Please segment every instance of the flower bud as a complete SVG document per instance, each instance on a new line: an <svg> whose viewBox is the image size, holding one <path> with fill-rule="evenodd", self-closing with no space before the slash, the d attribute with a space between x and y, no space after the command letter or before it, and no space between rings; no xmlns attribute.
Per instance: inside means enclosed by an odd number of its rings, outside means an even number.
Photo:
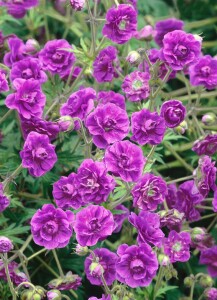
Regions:
<svg viewBox="0 0 217 300"><path fill-rule="evenodd" d="M217 289L215 288L209 288L208 290L207 288L204 292L204 295L206 300L216 300L217 298Z"/></svg>
<svg viewBox="0 0 217 300"><path fill-rule="evenodd" d="M89 268L91 273L92 274L93 274L98 277L101 277L99 276L103 275L104 271L103 266L96 262L92 262Z"/></svg>
<svg viewBox="0 0 217 300"><path fill-rule="evenodd" d="M195 277L189 276L185 278L184 281L184 285L187 287L191 287L193 284L195 279L193 278Z"/></svg>
<svg viewBox="0 0 217 300"><path fill-rule="evenodd" d="M202 117L202 121L205 125L209 126L213 126L212 125L216 124L217 119L215 114L211 112L206 114Z"/></svg>
<svg viewBox="0 0 217 300"><path fill-rule="evenodd" d="M64 116L60 117L60 118L58 122L58 126L59 124L60 129L62 132L66 132L70 131L74 129L74 121L72 117L70 116Z"/></svg>
<svg viewBox="0 0 217 300"><path fill-rule="evenodd" d="M191 232L191 240L195 243L197 243L203 241L204 237L205 237L206 233L205 229L198 227L196 227L192 229Z"/></svg>
<svg viewBox="0 0 217 300"><path fill-rule="evenodd" d="M84 7L85 4L85 0L70 0L70 3L73 9L77 11L81 11Z"/></svg>
<svg viewBox="0 0 217 300"><path fill-rule="evenodd" d="M34 39L28 39L25 45L25 52L29 54L35 54L38 50L39 52L40 47L38 42Z"/></svg>
<svg viewBox="0 0 217 300"><path fill-rule="evenodd" d="M156 31L154 29L151 25L147 25L145 26L139 31L137 31L134 37L139 40L146 41L151 41L154 37L156 33Z"/></svg>
<svg viewBox="0 0 217 300"><path fill-rule="evenodd" d="M212 287L214 282L213 283L213 278L212 280L211 276L205 274L201 276L199 280L199 283L203 288Z"/></svg>
<svg viewBox="0 0 217 300"><path fill-rule="evenodd" d="M35 286L35 290L31 289L23 291L21 295L21 300L42 300L45 296L45 291L42 287L38 286Z"/></svg>
<svg viewBox="0 0 217 300"><path fill-rule="evenodd" d="M164 254L159 254L158 257L158 261L160 265L164 266L168 266L170 262L170 260L168 256Z"/></svg>
<svg viewBox="0 0 217 300"><path fill-rule="evenodd" d="M196 40L202 44L203 39L200 35L196 34L193 35Z"/></svg>
<svg viewBox="0 0 217 300"><path fill-rule="evenodd" d="M7 237L1 236L0 237L0 253L6 253L12 250L13 249L13 245L11 241Z"/></svg>
<svg viewBox="0 0 217 300"><path fill-rule="evenodd" d="M127 56L126 59L126 61L133 65L138 65L141 61L141 55L136 51L130 51Z"/></svg>
<svg viewBox="0 0 217 300"><path fill-rule="evenodd" d="M179 126L175 127L174 130L177 134L181 134L181 135L185 133L185 132L188 128L187 123L188 122L184 121L180 123Z"/></svg>
<svg viewBox="0 0 217 300"><path fill-rule="evenodd" d="M47 295L47 300L61 300L62 298L61 294L59 290L53 289L55 290L52 290L48 291L46 297Z"/></svg>
<svg viewBox="0 0 217 300"><path fill-rule="evenodd" d="M75 251L77 255L82 256L86 256L87 255L89 251L87 246L84 247L78 244L77 243Z"/></svg>

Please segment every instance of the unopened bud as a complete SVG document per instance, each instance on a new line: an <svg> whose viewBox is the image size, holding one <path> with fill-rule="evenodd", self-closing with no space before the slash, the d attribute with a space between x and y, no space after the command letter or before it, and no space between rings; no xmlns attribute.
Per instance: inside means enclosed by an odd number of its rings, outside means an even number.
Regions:
<svg viewBox="0 0 217 300"><path fill-rule="evenodd" d="M104 271L103 266L96 262L92 262L89 268L90 272L96 276L99 277L102 275L103 275Z"/></svg>
<svg viewBox="0 0 217 300"><path fill-rule="evenodd" d="M85 0L70 0L70 3L73 9L77 11L81 11L84 7L85 4Z"/></svg>
<svg viewBox="0 0 217 300"><path fill-rule="evenodd" d="M89 251L87 246L84 247L78 244L77 243L75 251L77 255L82 256L86 256L87 255Z"/></svg>
<svg viewBox="0 0 217 300"><path fill-rule="evenodd" d="M156 34L156 32L152 26L151 25L147 25L143 27L140 31L136 32L135 36L133 36L137 39L147 41L151 41Z"/></svg>
<svg viewBox="0 0 217 300"><path fill-rule="evenodd" d="M180 123L179 126L175 127L174 130L177 134L179 134L183 135L188 128L187 123L188 122L184 121Z"/></svg>
<svg viewBox="0 0 217 300"><path fill-rule="evenodd" d="M208 275L205 274L201 276L199 280L199 284L203 287L205 288L210 287L212 287L214 282L213 283L213 279Z"/></svg>
<svg viewBox="0 0 217 300"><path fill-rule="evenodd" d="M35 286L35 290L31 289L23 291L21 295L21 300L42 300L45 296L45 291L42 287L38 286Z"/></svg>
<svg viewBox="0 0 217 300"><path fill-rule="evenodd" d="M25 52L29 54L34 54L39 51L40 47L38 42L34 39L31 39L27 40L27 41L25 45Z"/></svg>
<svg viewBox="0 0 217 300"><path fill-rule="evenodd" d="M70 116L64 116L60 117L60 118L58 122L60 129L62 132L66 132L70 131L74 129L74 121L72 117Z"/></svg>
<svg viewBox="0 0 217 300"><path fill-rule="evenodd" d="M170 262L170 260L168 256L164 254L159 254L158 257L158 261L160 265L164 266L168 266Z"/></svg>
<svg viewBox="0 0 217 300"><path fill-rule="evenodd" d="M126 61L133 65L138 65L141 61L141 55L136 51L130 51L127 56L126 59Z"/></svg>
<svg viewBox="0 0 217 300"><path fill-rule="evenodd" d="M189 276L185 278L184 281L184 285L187 287L191 287L193 284L195 280L194 277L190 276Z"/></svg>
<svg viewBox="0 0 217 300"><path fill-rule="evenodd" d="M52 290L48 291L46 297L47 295L47 300L61 300L62 298L60 291L55 289L56 290Z"/></svg>
<svg viewBox="0 0 217 300"><path fill-rule="evenodd" d="M0 236L0 253L6 253L12 250L13 249L13 245L11 241L11 240L4 236Z"/></svg>
<svg viewBox="0 0 217 300"><path fill-rule="evenodd" d="M206 114L202 117L202 121L205 125L209 126L213 126L212 125L216 124L217 119L215 114L211 112Z"/></svg>
<svg viewBox="0 0 217 300"><path fill-rule="evenodd" d="M194 243L198 243L202 241L203 241L204 238L206 234L206 232L203 228L197 227L196 227L192 229L191 232L191 239Z"/></svg>
<svg viewBox="0 0 217 300"><path fill-rule="evenodd" d="M200 35L196 34L193 35L196 40L202 44L203 39Z"/></svg>

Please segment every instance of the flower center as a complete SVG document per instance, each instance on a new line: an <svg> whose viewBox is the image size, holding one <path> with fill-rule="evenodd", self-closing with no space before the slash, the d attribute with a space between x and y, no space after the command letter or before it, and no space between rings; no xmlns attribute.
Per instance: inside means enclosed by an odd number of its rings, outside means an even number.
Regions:
<svg viewBox="0 0 217 300"><path fill-rule="evenodd" d="M60 62L62 59L63 55L61 53L55 52L57 53L53 54L52 59L53 57L54 62Z"/></svg>
<svg viewBox="0 0 217 300"><path fill-rule="evenodd" d="M132 84L132 88L135 90L139 90L141 87L142 89L143 83L141 80L137 80L137 79L133 81Z"/></svg>
<svg viewBox="0 0 217 300"><path fill-rule="evenodd" d="M124 20L122 20L119 24L119 29L124 30L126 29L127 22Z"/></svg>
<svg viewBox="0 0 217 300"><path fill-rule="evenodd" d="M46 233L51 235L57 232L58 228L58 226L54 221L50 221L46 223L43 227L43 229Z"/></svg>
<svg viewBox="0 0 217 300"><path fill-rule="evenodd" d="M181 57L185 57L188 53L188 48L183 45L178 45L175 50L176 55Z"/></svg>
<svg viewBox="0 0 217 300"><path fill-rule="evenodd" d="M25 94L25 93L23 94L20 100L26 102L30 103L34 103L35 102L35 98L37 94L36 92L32 92L32 93Z"/></svg>
<svg viewBox="0 0 217 300"><path fill-rule="evenodd" d="M108 132L108 131L112 130L115 126L117 122L114 120L109 118L109 120L108 118L104 124L104 130Z"/></svg>
<svg viewBox="0 0 217 300"><path fill-rule="evenodd" d="M120 156L119 161L119 166L124 168L129 166L129 158L126 154L122 153Z"/></svg>
<svg viewBox="0 0 217 300"><path fill-rule="evenodd" d="M182 245L181 242L179 242L175 243L172 247L172 248L174 252L178 252L182 249Z"/></svg>
<svg viewBox="0 0 217 300"><path fill-rule="evenodd" d="M209 66L205 66L201 68L201 74L206 77L207 77L211 74L210 73L211 70Z"/></svg>
<svg viewBox="0 0 217 300"><path fill-rule="evenodd" d="M62 186L62 191L66 194L73 194L74 189L73 186L74 185L68 184Z"/></svg>
<svg viewBox="0 0 217 300"><path fill-rule="evenodd" d="M22 74L22 78L27 79L31 78L33 74L32 70L28 68L24 70L23 70Z"/></svg>
<svg viewBox="0 0 217 300"><path fill-rule="evenodd" d="M35 154L37 158L43 159L47 158L48 154L44 148L43 147L39 147L36 151Z"/></svg>
<svg viewBox="0 0 217 300"><path fill-rule="evenodd" d="M97 218L95 218L89 222L91 229L91 230L95 232L99 230L100 228L101 227Z"/></svg>
<svg viewBox="0 0 217 300"><path fill-rule="evenodd" d="M138 274L143 272L144 270L144 266L143 262L139 259L134 259L130 264L130 269L134 271L133 272Z"/></svg>

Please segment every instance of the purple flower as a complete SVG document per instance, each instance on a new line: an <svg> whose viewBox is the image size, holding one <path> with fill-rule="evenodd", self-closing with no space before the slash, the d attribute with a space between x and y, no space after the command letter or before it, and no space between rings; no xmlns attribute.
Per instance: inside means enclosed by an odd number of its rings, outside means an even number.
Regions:
<svg viewBox="0 0 217 300"><path fill-rule="evenodd" d="M131 224L137 229L138 233L137 241L140 246L142 243L146 243L154 245L158 247L161 247L164 234L160 228L160 218L158 214L142 211L141 211L138 216L134 213L132 212L129 217L128 219Z"/></svg>
<svg viewBox="0 0 217 300"><path fill-rule="evenodd" d="M127 99L132 102L140 101L145 99L149 96L150 90L149 84L150 74L146 72L143 72L135 71L126 76L123 82L122 87L123 90L126 94Z"/></svg>
<svg viewBox="0 0 217 300"><path fill-rule="evenodd" d="M92 253L86 258L84 263L85 271L87 277L91 284L96 285L103 285L100 274L97 274L101 272L97 272L98 268L100 268L103 275L107 284L107 285L111 285L114 281L116 278L116 267L117 255L114 253L105 248L99 248L94 250L93 251L95 255L95 257L94 258Z"/></svg>
<svg viewBox="0 0 217 300"><path fill-rule="evenodd" d="M152 145L156 145L162 142L166 128L165 122L163 117L159 116L157 112L150 112L150 111L146 109L142 109L141 111L133 113L131 118L132 130L133 136L132 134L131 140L138 142L140 145L144 145L148 143Z"/></svg>
<svg viewBox="0 0 217 300"><path fill-rule="evenodd" d="M80 193L78 189L78 185L77 174L73 173L71 173L68 177L62 176L58 181L53 184L53 196L56 203L59 208L63 209L67 209L71 208L76 209L80 208L82 204Z"/></svg>
<svg viewBox="0 0 217 300"><path fill-rule="evenodd" d="M168 184L167 187L166 201L169 208L171 209L175 207L177 200L177 189L176 184Z"/></svg>
<svg viewBox="0 0 217 300"><path fill-rule="evenodd" d="M137 27L137 13L135 9L130 5L125 4L121 4L117 6L119 7L113 7L108 10L106 16L106 23L103 28L102 31L103 35L114 42L119 44L123 44L125 43L133 37L136 31Z"/></svg>
<svg viewBox="0 0 217 300"><path fill-rule="evenodd" d="M161 50L161 59L167 63L173 70L183 70L187 66L196 62L201 52L201 42L196 39L194 35L186 33L180 30L175 30L168 33L164 36L163 43L163 47Z"/></svg>
<svg viewBox="0 0 217 300"><path fill-rule="evenodd" d="M93 138L93 141L96 146L100 148L106 148L108 145L121 140L126 137L129 131L129 121L128 117L127 112L116 105L112 103L107 104L98 106L93 112L89 114L86 120L85 124Z"/></svg>
<svg viewBox="0 0 217 300"><path fill-rule="evenodd" d="M12 15L15 18L23 18L25 15L27 10L38 5L39 4L38 0L21 0L23 1L18 0L14 0L6 1L6 2L3 0L4 1L0 1L0 6L6 6L8 14Z"/></svg>
<svg viewBox="0 0 217 300"><path fill-rule="evenodd" d="M199 85L205 86L205 88L210 90L216 88L217 84L217 60L213 58L209 55L205 55L198 60L196 64L192 65L189 69L190 81L193 86L201 86Z"/></svg>
<svg viewBox="0 0 217 300"><path fill-rule="evenodd" d="M162 106L161 105L160 116L164 118L165 122L167 127L172 128L176 127L177 126L184 120L186 113L186 109L182 102L177 100L171 100L164 102Z"/></svg>
<svg viewBox="0 0 217 300"><path fill-rule="evenodd" d="M199 211L194 207L202 202L201 201L205 198L200 194L200 193L195 185L194 180L190 180L185 182L179 186L177 193L177 200L175 208L180 212L184 213L187 220L191 221L195 221L199 219L200 215Z"/></svg>
<svg viewBox="0 0 217 300"><path fill-rule="evenodd" d="M163 80L167 74L168 68L165 63L161 62L160 61L160 50L158 49L153 48L148 51L148 56L151 63L154 64L157 62L159 62L161 63L160 64L157 71L158 71L158 77L162 79ZM144 60L139 66L139 70L149 72L150 70L150 69L146 61ZM177 73L174 69L169 76L168 80L171 79L175 78Z"/></svg>
<svg viewBox="0 0 217 300"><path fill-rule="evenodd" d="M4 188L2 183L0 183L0 213L4 211L10 204L10 200L8 199L6 195L4 195L4 192L3 188Z"/></svg>
<svg viewBox="0 0 217 300"><path fill-rule="evenodd" d="M90 88L85 88L72 93L66 103L61 106L60 112L61 116L65 116L68 115L72 117L72 118L76 117L81 119L83 121L86 117L89 112L94 108L94 101L96 97L96 93L94 89Z"/></svg>
<svg viewBox="0 0 217 300"><path fill-rule="evenodd" d="M185 216L184 213L180 213L177 209L173 209L169 210L163 210L159 211L160 221L160 227L165 227L166 225L169 230L173 230L180 231L182 226L182 224L185 218L183 217Z"/></svg>
<svg viewBox="0 0 217 300"><path fill-rule="evenodd" d="M29 281L25 274L23 272L19 272L18 267L18 263L17 263L13 261L9 263L8 266L10 277L13 283L17 286L21 283L23 282L27 282ZM0 258L0 278L6 281L7 283L7 277L5 272L5 268L3 266L3 262Z"/></svg>
<svg viewBox="0 0 217 300"><path fill-rule="evenodd" d="M206 300L217 300L217 289L215 288L211 288L207 289L204 291L204 295Z"/></svg>
<svg viewBox="0 0 217 300"><path fill-rule="evenodd" d="M200 260L200 264L206 264L207 266L208 273L213 277L217 277L217 263L216 265L217 257L217 246L213 246L213 247L206 249L201 252Z"/></svg>
<svg viewBox="0 0 217 300"><path fill-rule="evenodd" d="M118 93L116 93L113 91L101 91L98 93L97 100L99 104L102 104L112 103L114 104L125 110L126 109L125 100L124 96Z"/></svg>
<svg viewBox="0 0 217 300"><path fill-rule="evenodd" d="M54 149L55 147L54 145L50 144L49 137L46 135L40 134L36 132L31 132L27 137L23 147L23 149L20 153L20 155L22 159L22 165L24 168L28 168L30 174L35 177L39 177L43 175L52 169L57 160L57 157Z"/></svg>
<svg viewBox="0 0 217 300"><path fill-rule="evenodd" d="M110 82L112 81L114 77L118 77L118 75L115 69L115 67L119 67L119 63L117 57L117 49L113 46L108 46L108 47L100 51L93 63L93 75L95 79L96 79L98 83L106 82Z"/></svg>
<svg viewBox="0 0 217 300"><path fill-rule="evenodd" d="M6 76L3 70L0 69L0 92L5 92L9 91L8 80L7 82Z"/></svg>
<svg viewBox="0 0 217 300"><path fill-rule="evenodd" d="M59 125L55 123L50 121L46 121L40 118L35 117L31 117L31 119L27 119L23 118L20 116L22 132L23 132L24 139L26 139L28 135L31 131L34 131L38 133L47 135L48 136L50 140L52 140L56 139L58 134L60 130Z"/></svg>
<svg viewBox="0 0 217 300"><path fill-rule="evenodd" d="M79 211L76 215L76 219L74 229L76 233L76 238L78 242L81 246L93 246L99 241L105 240L107 236L111 235L115 227L115 225L112 213L108 210L101 206L95 205L91 205Z"/></svg>
<svg viewBox="0 0 217 300"><path fill-rule="evenodd" d="M69 211L64 212L61 208L55 208L53 204L46 204L33 215L31 222L31 230L33 237L34 242L38 245L45 247L47 249L63 248L68 244L73 232L72 225L74 218L73 212Z"/></svg>
<svg viewBox="0 0 217 300"><path fill-rule="evenodd" d="M122 142L117 142L111 146L106 149L104 160L108 171L111 171L115 176L119 176L122 179L127 182L136 181L141 177L143 169L146 159L144 158L142 150L139 147L128 141L120 141Z"/></svg>
<svg viewBox="0 0 217 300"><path fill-rule="evenodd" d="M164 245L164 253L169 256L171 263L177 262L178 261L185 262L189 260L190 258L190 249L191 237L189 233L188 232L184 232L178 233L174 230L169 233L169 234L168 238L165 238Z"/></svg>
<svg viewBox="0 0 217 300"><path fill-rule="evenodd" d="M213 208L214 212L217 212L217 189L215 189L214 193L214 197L212 203Z"/></svg>
<svg viewBox="0 0 217 300"><path fill-rule="evenodd" d="M4 236L0 236L0 253L6 253L12 250L13 249L13 245L11 241L11 240Z"/></svg>
<svg viewBox="0 0 217 300"><path fill-rule="evenodd" d="M31 78L36 80L40 82L41 84L47 81L47 76L43 70L42 72L42 66L41 62L38 59L30 57L28 58L26 58L13 64L10 75L10 79L13 81L18 78L24 79L26 80Z"/></svg>
<svg viewBox="0 0 217 300"><path fill-rule="evenodd" d="M134 36L136 39L144 41L151 41L156 34L156 30L150 25L145 25L147 26L144 26L141 30L136 32Z"/></svg>
<svg viewBox="0 0 217 300"><path fill-rule="evenodd" d="M16 89L16 92L7 96L5 103L7 107L12 109L16 109L23 118L29 119L32 117L41 117L44 106L46 101L46 97L45 96L42 92L41 87L39 82L32 79L27 80L21 79L16 79L13 83Z"/></svg>
<svg viewBox="0 0 217 300"><path fill-rule="evenodd" d="M116 214L114 211L114 215L113 215L115 223L115 228L113 232L116 233L120 232L123 224L124 220L128 218L129 214L129 212L128 208L127 208L123 205L120 204L118 205L114 208L115 212L116 210L121 212Z"/></svg>
<svg viewBox="0 0 217 300"><path fill-rule="evenodd" d="M98 162L91 159L85 159L80 166L77 172L78 189L81 201L86 204L92 202L96 204L99 204L106 201L110 193L115 187L115 182L112 176L108 175L106 168L103 162Z"/></svg>
<svg viewBox="0 0 217 300"><path fill-rule="evenodd" d="M180 20L173 18L169 18L171 19L161 20L163 21L158 21L155 26L156 33L155 36L155 41L161 48L163 45L163 39L166 33L176 30L182 30L184 26L184 22Z"/></svg>
<svg viewBox="0 0 217 300"><path fill-rule="evenodd" d="M204 155L212 156L217 150L217 134L212 134L214 135L208 135L204 138L201 140L196 140L194 143L192 150L194 151L200 156L206 154Z"/></svg>
<svg viewBox="0 0 217 300"><path fill-rule="evenodd" d="M134 207L138 207L140 209L147 211L152 210L150 211L156 210L158 205L163 202L167 193L167 187L166 183L161 177L153 175L154 174L149 173L145 173L145 174L141 179L134 187L132 190L133 199L133 203Z"/></svg>
<svg viewBox="0 0 217 300"><path fill-rule="evenodd" d="M63 39L58 39L60 40L52 40L47 42L44 47L39 53L39 58L43 65L44 70L50 71L52 75L59 74L59 75L64 74L69 68L70 70L72 66L75 61L75 57L73 53L72 54L72 49L73 49L67 41Z"/></svg>
<svg viewBox="0 0 217 300"><path fill-rule="evenodd" d="M14 63L19 61L25 58L24 52L24 48L25 46L22 40L16 37L14 37L8 39L8 46L10 50L10 52L6 53L4 57L4 64L9 67L12 67Z"/></svg>
<svg viewBox="0 0 217 300"><path fill-rule="evenodd" d="M85 0L70 0L70 3L72 7L75 11L80 11L84 8L85 4Z"/></svg>
<svg viewBox="0 0 217 300"><path fill-rule="evenodd" d="M212 162L211 158L207 156L204 156L200 158L198 162L198 166L194 173L196 176L195 182L198 189L201 194L205 197L207 196L210 190L210 187L213 191L215 190L216 172L215 162Z"/></svg>
<svg viewBox="0 0 217 300"><path fill-rule="evenodd" d="M67 272L65 276L53 280L48 283L49 288L53 289L54 288L60 290L71 290L69 289L77 290L77 289L81 284L82 278L76 274L72 274L72 272L70 271L68 272Z"/></svg>
<svg viewBox="0 0 217 300"><path fill-rule="evenodd" d="M151 250L153 249L147 244L144 243L139 246L134 246L136 245L129 246L125 244L120 245L117 251L119 258L116 264L117 279L121 282L127 285L132 288L148 286L152 280L155 276L158 268L158 263L157 258L155 252Z"/></svg>

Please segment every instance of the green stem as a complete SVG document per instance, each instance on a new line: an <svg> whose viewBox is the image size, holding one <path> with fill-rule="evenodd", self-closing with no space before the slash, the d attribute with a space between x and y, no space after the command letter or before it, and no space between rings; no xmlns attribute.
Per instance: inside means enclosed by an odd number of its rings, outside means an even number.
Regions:
<svg viewBox="0 0 217 300"><path fill-rule="evenodd" d="M195 178L195 176L193 175L189 175L191 176L188 176L176 179L166 182L168 184L179 182L191 179Z"/></svg>
<svg viewBox="0 0 217 300"><path fill-rule="evenodd" d="M45 13L44 15L44 20L45 30L46 40L49 41L50 39L50 33L48 25L47 15ZM46 4L46 0L42 0L42 2L43 12L47 11Z"/></svg>
<svg viewBox="0 0 217 300"><path fill-rule="evenodd" d="M48 251L48 250L44 248L40 250L29 257L28 256L27 261L29 261L35 257L46 251Z"/></svg>
<svg viewBox="0 0 217 300"><path fill-rule="evenodd" d="M11 181L13 181L14 177L15 179L18 174L19 176L19 174L22 170L23 166L22 168L22 162L13 173L3 181L4 191L6 191L8 186Z"/></svg>
<svg viewBox="0 0 217 300"><path fill-rule="evenodd" d="M216 217L216 213L213 213L213 214L202 216L199 221L204 220L211 217ZM194 221L188 223L191 223L198 222L198 220Z"/></svg>
<svg viewBox="0 0 217 300"><path fill-rule="evenodd" d="M186 163L185 160L180 157L178 153L174 150L173 146L172 146L167 142L162 143L164 144L164 145L171 153L186 169L192 173L194 170L191 166Z"/></svg>
<svg viewBox="0 0 217 300"><path fill-rule="evenodd" d="M7 111L0 120L0 124L4 122L6 120L4 119L8 119L6 118L14 111L11 109Z"/></svg>
<svg viewBox="0 0 217 300"><path fill-rule="evenodd" d="M155 99L161 90L164 84L165 84L169 77L172 71L172 69L168 69L166 74L163 80L162 79L162 83L157 89L153 95L152 99Z"/></svg>
<svg viewBox="0 0 217 300"><path fill-rule="evenodd" d="M201 99L208 98L213 98L217 96L217 90L216 90L212 92L201 93ZM187 96L178 97L180 98L177 100L184 101L185 101L189 99L189 98L188 94ZM197 94L192 94L191 97L192 100L196 100L198 96ZM216 111L217 107L215 107L215 109ZM203 108L202 110L204 110Z"/></svg>
<svg viewBox="0 0 217 300"><path fill-rule="evenodd" d="M153 298L154 300L158 297L156 296L159 289L161 285L163 277L164 277L164 268L161 264L157 277L157 279L154 289L154 296Z"/></svg>
<svg viewBox="0 0 217 300"><path fill-rule="evenodd" d="M8 266L8 260L7 253L3 254L5 255L1 255L2 260L4 265L6 275L8 284L9 287L13 298L11 299L16 300L17 298L17 296L15 290L13 286L13 284L11 280Z"/></svg>
<svg viewBox="0 0 217 300"><path fill-rule="evenodd" d="M71 94L71 93L76 86L79 81L80 83L81 78L86 70L88 68L85 66L76 78L72 84L69 90L64 93L64 97L65 95L66 97Z"/></svg>
<svg viewBox="0 0 217 300"><path fill-rule="evenodd" d="M189 300L193 300L193 296L194 292L195 282L193 281L190 292L189 299Z"/></svg>
<svg viewBox="0 0 217 300"><path fill-rule="evenodd" d="M56 262L59 272L61 277L64 277L64 274L59 260L55 249L53 249L52 252Z"/></svg>
<svg viewBox="0 0 217 300"><path fill-rule="evenodd" d="M190 22L185 25L186 28L190 29L197 28L202 28L200 27L205 26L210 24L217 23L217 17L215 17L206 19L203 20Z"/></svg>
<svg viewBox="0 0 217 300"><path fill-rule="evenodd" d="M209 232L215 224L217 221L217 214L216 217L215 217L207 228L207 230L206 228L207 232Z"/></svg>
<svg viewBox="0 0 217 300"><path fill-rule="evenodd" d="M111 294L111 291L108 286L106 282L103 274L102 273L101 278L106 294L108 295Z"/></svg>
<svg viewBox="0 0 217 300"><path fill-rule="evenodd" d="M198 205L197 204L196 208L209 210L213 211L213 208L208 206Z"/></svg>
<svg viewBox="0 0 217 300"><path fill-rule="evenodd" d="M91 11L89 0L86 0L86 2L88 13L90 20L91 34L91 38L92 42L91 44L90 55L95 55L96 45L96 33L95 18Z"/></svg>
<svg viewBox="0 0 217 300"><path fill-rule="evenodd" d="M101 47L104 43L106 39L106 38L104 35L96 49L96 53L97 52L102 49L101 48Z"/></svg>

